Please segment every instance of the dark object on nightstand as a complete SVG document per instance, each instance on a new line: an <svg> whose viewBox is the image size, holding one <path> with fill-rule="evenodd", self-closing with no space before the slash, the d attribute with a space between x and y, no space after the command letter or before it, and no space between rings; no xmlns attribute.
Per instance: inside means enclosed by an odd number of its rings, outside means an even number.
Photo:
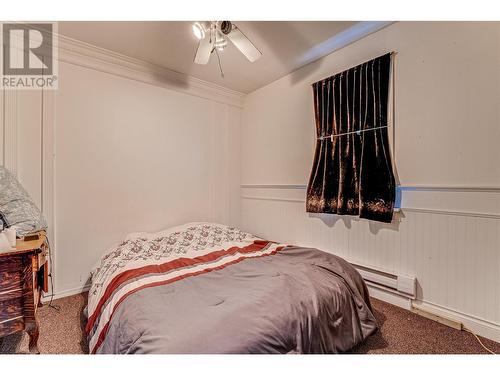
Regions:
<svg viewBox="0 0 500 375"><path fill-rule="evenodd" d="M0 337L8 335L25 329L30 338L29 343L30 353L39 353L37 345L39 330L36 312L39 305L42 293L48 291L47 281L48 277L48 249L45 239L45 233L41 232L39 238L31 241L17 240L16 248L7 252L0 253Z"/></svg>
<svg viewBox="0 0 500 375"><path fill-rule="evenodd" d="M36 234L32 234L24 236L23 241L35 241L39 239L40 238L40 234L38 233L34 233Z"/></svg>

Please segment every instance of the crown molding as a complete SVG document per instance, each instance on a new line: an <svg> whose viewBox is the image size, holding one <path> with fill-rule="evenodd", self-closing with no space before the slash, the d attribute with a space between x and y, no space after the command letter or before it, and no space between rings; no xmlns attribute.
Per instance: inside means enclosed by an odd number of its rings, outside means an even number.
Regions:
<svg viewBox="0 0 500 375"><path fill-rule="evenodd" d="M58 34L58 57L59 61L112 74L145 83L166 88L210 100L242 108L246 94L206 81L138 59L102 48Z"/></svg>

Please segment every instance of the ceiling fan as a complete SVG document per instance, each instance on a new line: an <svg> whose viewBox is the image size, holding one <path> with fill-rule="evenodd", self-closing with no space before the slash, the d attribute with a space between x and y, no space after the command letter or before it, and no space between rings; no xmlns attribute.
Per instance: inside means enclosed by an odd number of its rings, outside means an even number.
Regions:
<svg viewBox="0 0 500 375"><path fill-rule="evenodd" d="M223 51L228 44L227 40L231 41L235 46L250 62L254 62L263 55L255 46L242 32L236 25L229 21L207 21L205 22L195 22L192 26L193 33L199 41L198 48L194 60L195 63L204 65L208 63L211 54L215 52L220 62L219 53Z"/></svg>

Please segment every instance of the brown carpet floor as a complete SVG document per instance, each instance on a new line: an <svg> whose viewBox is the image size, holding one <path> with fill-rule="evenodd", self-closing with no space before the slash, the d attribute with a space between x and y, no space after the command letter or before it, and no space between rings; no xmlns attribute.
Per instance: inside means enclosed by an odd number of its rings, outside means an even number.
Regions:
<svg viewBox="0 0 500 375"><path fill-rule="evenodd" d="M354 349L351 353L409 354L459 354L463 353L478 354L486 353L473 335L464 331L459 331L384 302L372 298L373 307L380 329L363 343ZM83 314L83 310L86 304L87 294L84 293L54 301L53 305L59 309L57 310L46 305L40 308L38 315L40 323L39 351L44 354L78 354L89 353L84 333L85 318ZM0 353L26 353L28 348L28 338L26 333L16 333L0 340ZM483 338L483 343L495 352L500 354L500 344Z"/></svg>

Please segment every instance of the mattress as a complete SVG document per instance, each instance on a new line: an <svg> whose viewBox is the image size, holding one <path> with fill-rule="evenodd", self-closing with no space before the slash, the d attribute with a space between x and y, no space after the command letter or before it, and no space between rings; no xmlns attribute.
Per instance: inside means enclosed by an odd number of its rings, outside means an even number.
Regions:
<svg viewBox="0 0 500 375"><path fill-rule="evenodd" d="M357 271L342 258L319 250L267 241L232 227L210 223L191 223L154 234L138 233L130 235L121 243L108 251L92 274L92 284L89 292L87 334L91 353L331 353L345 352L361 342L376 330L376 321L372 312L366 286Z"/></svg>

